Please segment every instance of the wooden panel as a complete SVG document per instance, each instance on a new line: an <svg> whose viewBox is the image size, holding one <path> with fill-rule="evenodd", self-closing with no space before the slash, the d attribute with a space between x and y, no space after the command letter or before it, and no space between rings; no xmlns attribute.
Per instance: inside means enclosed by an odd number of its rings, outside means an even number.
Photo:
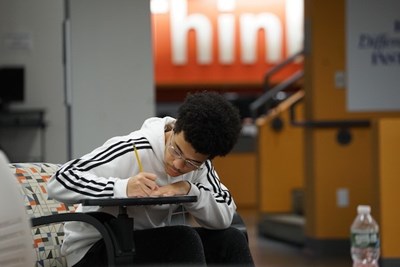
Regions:
<svg viewBox="0 0 400 267"><path fill-rule="evenodd" d="M292 193L294 189L303 188L304 184L304 127L295 127L290 124L289 108L292 97L279 106L271 115L263 119L258 119L259 128L258 141L258 169L259 185L258 189L260 198L259 209L261 213L280 212L288 212L292 210ZM281 130L277 131L271 127L272 120L277 118L281 119L283 126ZM298 119L302 120L304 107L303 103L299 103L296 109ZM295 94L294 98L298 98Z"/></svg>
<svg viewBox="0 0 400 267"><path fill-rule="evenodd" d="M398 211L398 206L400 202L400 193L399 195L400 181L399 177L400 169L400 157L397 155L400 150L400 118L394 119L381 119L378 124L378 133L377 137L378 150L374 151L379 158L378 161L378 166L380 197L380 218L381 240L382 257L387 258L400 258L400 251L397 239L400 235L400 215Z"/></svg>
<svg viewBox="0 0 400 267"><path fill-rule="evenodd" d="M312 197L313 206L315 213L315 217L307 216L307 220L314 220L315 224L313 236L320 239L336 239L340 238L345 239L349 239L349 228L356 214L356 206L362 204L371 205L374 212L377 212L377 202L374 185L373 167L372 142L371 128L354 128L350 130L352 141L346 145L342 145L337 142L338 129L312 129L309 133L313 141L312 144L313 161L311 170L313 179L308 180L307 187L312 187L314 193ZM337 190L346 188L349 193L349 202L348 206L338 206Z"/></svg>
<svg viewBox="0 0 400 267"><path fill-rule="evenodd" d="M220 178L223 184L227 186L232 194L238 207L241 208L255 208L257 204L256 177L256 157L254 152L242 153L236 153L234 152L224 157L219 157L214 159L213 162Z"/></svg>

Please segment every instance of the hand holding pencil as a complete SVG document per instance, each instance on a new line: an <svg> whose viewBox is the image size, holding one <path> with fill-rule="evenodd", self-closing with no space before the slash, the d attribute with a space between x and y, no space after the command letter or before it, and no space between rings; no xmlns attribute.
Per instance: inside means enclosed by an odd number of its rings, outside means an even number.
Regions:
<svg viewBox="0 0 400 267"><path fill-rule="evenodd" d="M170 184L161 187L155 182L157 178L155 174L146 172L143 171L143 166L137 149L134 143L133 148L135 155L136 160L135 164L137 164L139 168L139 173L134 176L129 178L127 189L127 196L132 197L163 196L186 195L190 190L191 184L186 181L180 181Z"/></svg>
<svg viewBox="0 0 400 267"><path fill-rule="evenodd" d="M143 166L138 152L134 143L133 148L136 160L135 164L137 164L139 168L139 172L137 175L130 177L128 182L127 189L127 197L144 197L151 196L159 187L156 182L155 182L157 178L155 174L146 172L143 171Z"/></svg>

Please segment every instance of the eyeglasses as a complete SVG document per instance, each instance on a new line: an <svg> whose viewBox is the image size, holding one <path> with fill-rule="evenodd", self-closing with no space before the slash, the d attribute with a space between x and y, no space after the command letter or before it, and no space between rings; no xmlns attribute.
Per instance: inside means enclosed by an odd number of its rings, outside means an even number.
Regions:
<svg viewBox="0 0 400 267"><path fill-rule="evenodd" d="M174 133L173 135L168 146L168 150L171 155L176 159L179 159L184 161L185 163L185 167L195 170L200 170L203 164L204 163L199 163L192 161L194 160L186 159L181 152L172 145L172 140L174 136Z"/></svg>

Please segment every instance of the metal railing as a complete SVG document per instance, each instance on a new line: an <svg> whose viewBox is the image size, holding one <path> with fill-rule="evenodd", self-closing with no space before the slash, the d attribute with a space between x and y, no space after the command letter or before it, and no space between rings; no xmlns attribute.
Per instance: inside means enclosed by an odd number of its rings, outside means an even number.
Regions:
<svg viewBox="0 0 400 267"><path fill-rule="evenodd" d="M282 70L286 67L291 63L303 57L304 53L304 51L302 50L298 52L289 57L272 68L264 75L264 80L263 84L264 90L265 92L269 90L270 88L270 83L271 77L277 73Z"/></svg>
<svg viewBox="0 0 400 267"><path fill-rule="evenodd" d="M261 107L265 107L267 110L269 109L268 104L275 96L277 93L284 90L299 80L304 76L304 74L303 70L299 70L288 78L271 89L267 91L254 101L250 104L250 108L252 115L253 119L254 118L258 117L258 111L259 111Z"/></svg>
<svg viewBox="0 0 400 267"><path fill-rule="evenodd" d="M299 70L280 83L271 88L270 83L271 77L299 58L304 56L304 51L302 50L283 61L279 64L275 66L266 73L264 77L264 85L263 83L264 93L249 105L253 119L257 118L259 114L259 109L264 108L267 112L272 106L273 98L281 91L285 90L298 81L304 76L304 70ZM371 123L369 120L306 120L300 121L296 120L295 109L298 102L302 100L301 98L290 106L290 119L292 127L293 126L315 128L341 128L339 129L358 127L369 127Z"/></svg>
<svg viewBox="0 0 400 267"><path fill-rule="evenodd" d="M300 121L296 119L295 110L296 107L300 100L291 105L290 108L290 122L292 126L306 127L311 128L350 128L369 127L372 123L368 120L306 120Z"/></svg>
<svg viewBox="0 0 400 267"><path fill-rule="evenodd" d="M305 75L302 69L298 71L287 78L282 82L276 85L272 89L270 82L272 76L276 74L283 69L296 60L303 56L304 52L303 50L289 57L269 70L264 76L264 84L263 82L264 93L258 98L250 104L249 108L254 120L258 117L260 108L264 108L267 112L271 108L273 99L276 95L278 93L288 88L299 80Z"/></svg>

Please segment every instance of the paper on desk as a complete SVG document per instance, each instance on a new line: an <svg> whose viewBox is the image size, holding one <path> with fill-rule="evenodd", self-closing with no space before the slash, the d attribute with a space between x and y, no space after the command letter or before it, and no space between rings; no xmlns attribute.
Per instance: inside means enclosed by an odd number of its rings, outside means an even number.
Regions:
<svg viewBox="0 0 400 267"><path fill-rule="evenodd" d="M6 157L2 151L0 151L0 267L27 267L34 266L36 261L34 252L30 221L26 212L22 197L19 191L15 176L12 173L8 164L9 163Z"/></svg>

